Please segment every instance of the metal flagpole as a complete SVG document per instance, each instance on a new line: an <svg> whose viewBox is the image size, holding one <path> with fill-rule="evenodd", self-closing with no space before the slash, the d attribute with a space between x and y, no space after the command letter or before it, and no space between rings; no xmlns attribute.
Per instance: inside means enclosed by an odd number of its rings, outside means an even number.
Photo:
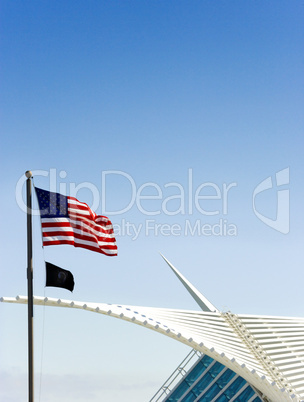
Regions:
<svg viewBox="0 0 304 402"><path fill-rule="evenodd" d="M34 379L33 344L33 270L32 247L32 202L31 198L32 192L31 180L32 176L32 171L26 171L25 175L27 178L26 184L27 194L27 263L28 261L27 270L27 277L28 299L28 388L29 402L34 402Z"/></svg>

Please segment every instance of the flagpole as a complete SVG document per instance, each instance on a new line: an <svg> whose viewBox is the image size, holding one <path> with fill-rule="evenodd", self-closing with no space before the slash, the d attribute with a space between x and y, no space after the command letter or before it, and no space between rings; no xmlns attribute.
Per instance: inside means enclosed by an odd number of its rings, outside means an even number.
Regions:
<svg viewBox="0 0 304 402"><path fill-rule="evenodd" d="M29 402L34 402L34 372L33 349L33 270L32 247L32 188L31 184L32 172L26 170L25 175L27 178L26 182L27 212L27 279L28 301L28 390Z"/></svg>

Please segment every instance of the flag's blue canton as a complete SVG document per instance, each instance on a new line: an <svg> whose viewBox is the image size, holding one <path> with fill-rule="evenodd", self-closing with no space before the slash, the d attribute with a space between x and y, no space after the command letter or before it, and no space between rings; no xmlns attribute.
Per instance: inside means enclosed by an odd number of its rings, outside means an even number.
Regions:
<svg viewBox="0 0 304 402"><path fill-rule="evenodd" d="M45 218L64 217L68 217L68 206L67 197L58 193L51 192L37 188L35 188L38 200L39 207L40 209L41 217Z"/></svg>

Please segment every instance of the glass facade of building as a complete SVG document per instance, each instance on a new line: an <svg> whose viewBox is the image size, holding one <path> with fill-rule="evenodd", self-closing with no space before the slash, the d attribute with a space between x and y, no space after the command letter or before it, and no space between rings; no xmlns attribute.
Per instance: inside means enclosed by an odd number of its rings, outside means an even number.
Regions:
<svg viewBox="0 0 304 402"><path fill-rule="evenodd" d="M183 376L170 393L160 399L164 402L224 402L228 401L247 402L262 402L263 400L257 391L244 379L228 368L206 355L202 355L197 361Z"/></svg>

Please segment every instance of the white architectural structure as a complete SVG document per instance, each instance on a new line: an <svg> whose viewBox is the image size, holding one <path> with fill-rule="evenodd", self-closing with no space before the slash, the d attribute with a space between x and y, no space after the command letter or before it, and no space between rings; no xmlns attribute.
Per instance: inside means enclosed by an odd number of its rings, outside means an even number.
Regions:
<svg viewBox="0 0 304 402"><path fill-rule="evenodd" d="M279 317L273 316L239 315L229 312L221 313L199 292L166 260L168 264L200 306L203 311L195 311L157 308L98 303L82 302L40 297L34 296L34 304L60 307L84 309L95 313L107 315L140 325L163 334L185 344L220 363L240 376L261 393L264 400L273 402L288 401L304 401L304 318ZM2 297L1 302L18 303L27 303L27 296L17 296L16 298Z"/></svg>

